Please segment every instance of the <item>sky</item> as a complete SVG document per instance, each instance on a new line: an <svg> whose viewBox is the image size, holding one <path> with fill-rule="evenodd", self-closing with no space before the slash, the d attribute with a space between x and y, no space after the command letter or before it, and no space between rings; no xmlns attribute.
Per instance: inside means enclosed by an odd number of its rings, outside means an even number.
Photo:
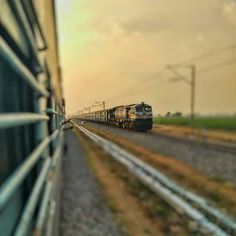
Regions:
<svg viewBox="0 0 236 236"><path fill-rule="evenodd" d="M121 0L117 1L105 0L55 0L57 9L57 15L60 58L62 70L64 92L67 114L71 114L85 107L91 106L96 101L106 101L106 107L132 103L145 102L153 106L154 114L164 114L169 111L173 112L180 111L188 115L190 111L190 85L183 80L191 81L191 70L188 65L196 65L196 96L195 109L197 114L236 114L236 0ZM169 69L168 65L174 66L179 76Z"/></svg>

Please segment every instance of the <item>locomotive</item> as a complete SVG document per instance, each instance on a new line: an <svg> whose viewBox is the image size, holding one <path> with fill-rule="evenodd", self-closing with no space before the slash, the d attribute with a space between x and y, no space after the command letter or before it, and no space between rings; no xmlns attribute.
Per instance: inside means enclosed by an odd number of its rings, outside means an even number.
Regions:
<svg viewBox="0 0 236 236"><path fill-rule="evenodd" d="M105 124L110 125L114 125L119 127L133 130L138 131L147 131L152 129L153 122L153 118L152 107L149 105L143 102L141 103L118 106L112 108L91 112L75 115L77 116L71 117L84 121L88 121Z"/></svg>

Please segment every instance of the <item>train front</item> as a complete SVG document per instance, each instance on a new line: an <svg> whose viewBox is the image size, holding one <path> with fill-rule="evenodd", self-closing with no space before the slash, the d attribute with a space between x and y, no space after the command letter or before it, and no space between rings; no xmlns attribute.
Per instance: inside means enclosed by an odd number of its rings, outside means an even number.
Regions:
<svg viewBox="0 0 236 236"><path fill-rule="evenodd" d="M153 118L152 107L150 105L143 103L139 104L136 104L134 108L135 108L135 129L138 130L144 130L142 131L151 130L152 128L153 122Z"/></svg>

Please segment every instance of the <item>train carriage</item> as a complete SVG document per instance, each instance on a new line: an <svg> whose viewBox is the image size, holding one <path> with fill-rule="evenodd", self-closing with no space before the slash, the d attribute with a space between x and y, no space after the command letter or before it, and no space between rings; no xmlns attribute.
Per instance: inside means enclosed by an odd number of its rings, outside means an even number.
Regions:
<svg viewBox="0 0 236 236"><path fill-rule="evenodd" d="M61 125L65 112L61 84L60 70L57 47L57 37L55 17L55 8L53 0L41 1L26 0L22 1L15 1L1 0L0 7L0 131L0 148L1 152L0 169L0 236L18 235L25 236L32 235L36 232L40 235L58 235L59 204L60 192L61 159L63 136Z"/></svg>

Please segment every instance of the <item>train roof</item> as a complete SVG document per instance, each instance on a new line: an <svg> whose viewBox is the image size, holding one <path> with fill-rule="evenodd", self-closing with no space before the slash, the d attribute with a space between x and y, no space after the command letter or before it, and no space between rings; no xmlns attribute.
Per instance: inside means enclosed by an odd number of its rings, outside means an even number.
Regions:
<svg viewBox="0 0 236 236"><path fill-rule="evenodd" d="M151 106L143 102L140 103L138 103L127 105L126 104L126 108L128 106L133 106L142 105Z"/></svg>
<svg viewBox="0 0 236 236"><path fill-rule="evenodd" d="M137 103L125 105L122 105L111 108L109 109L115 109L125 107L131 107L140 105L151 106L143 102L140 103Z"/></svg>
<svg viewBox="0 0 236 236"><path fill-rule="evenodd" d="M102 110L92 111L91 110L90 114L97 112L101 112L109 110L111 110L124 107L124 108L127 107L131 107L139 105L151 106L143 102L139 103L135 103L127 105L123 105L117 106L103 110L102 108ZM85 113L82 114L88 114L89 112Z"/></svg>

